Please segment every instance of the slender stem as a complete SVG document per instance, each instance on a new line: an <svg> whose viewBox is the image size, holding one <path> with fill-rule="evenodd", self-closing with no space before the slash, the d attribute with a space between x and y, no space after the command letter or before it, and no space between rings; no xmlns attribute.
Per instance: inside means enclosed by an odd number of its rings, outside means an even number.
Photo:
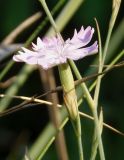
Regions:
<svg viewBox="0 0 124 160"><path fill-rule="evenodd" d="M41 160L48 149L54 141L55 139L55 137L52 137L46 145L41 153L38 158L35 159L37 160Z"/></svg>
<svg viewBox="0 0 124 160"><path fill-rule="evenodd" d="M99 43L99 64L98 73L102 72L102 67L103 69L102 62L102 52L101 39L100 32L97 20L95 19L96 24L97 28L98 37ZM94 96L94 106L96 110L97 113L98 102L99 96L100 87L102 76L100 76L97 78L95 91ZM95 140L96 142L95 138L96 140L95 136L96 138L95 133L96 135L96 127L94 130L93 142L92 145L92 150L91 159L94 159L96 155L97 151L97 143L94 143ZM100 150L100 146L99 149L100 153L101 151Z"/></svg>
<svg viewBox="0 0 124 160"><path fill-rule="evenodd" d="M47 15L50 20L51 23L53 27L57 34L58 33L59 35L59 31L52 16L50 11L49 10L45 1L46 0L39 0L41 3Z"/></svg>
<svg viewBox="0 0 124 160"><path fill-rule="evenodd" d="M99 149L100 155L101 160L105 160L104 149L103 150L103 145L101 137L101 133L99 123L97 112L98 111L94 110L92 111L94 119L94 120L96 127L96 132L98 140L99 145Z"/></svg>
<svg viewBox="0 0 124 160"><path fill-rule="evenodd" d="M103 54L102 65L104 65L105 59L106 57L109 44L109 43L113 29L115 22L117 17L121 2L121 0L113 0L112 11L111 19L110 19L108 32L106 40L104 49Z"/></svg>
<svg viewBox="0 0 124 160"><path fill-rule="evenodd" d="M98 103L99 95L100 88L102 77L103 76L99 76L96 81L96 86L94 96L94 108L95 111L96 112L92 111L97 114ZM103 69L102 62L102 52L101 37L99 27L97 20L95 19L97 30L98 35L99 47L99 64L98 73L102 72L102 67ZM97 128L95 126L94 131L93 140L92 147L91 158L90 158L91 160L95 159L96 154L97 152L97 148L99 144L98 141L97 137L96 139ZM103 153L105 152L101 151L103 152L100 151L104 149L102 147L101 150L99 145L99 150L101 153L100 155L103 157L105 157ZM99 128L100 130L100 127ZM94 143L95 142L97 143Z"/></svg>
<svg viewBox="0 0 124 160"><path fill-rule="evenodd" d="M98 117L94 102L88 90L86 85L84 84L86 83L82 83L82 85L81 85L83 89L85 95L88 103L92 112L92 113L94 117L94 121L96 129L96 132L98 140L100 153L101 160L105 160L104 151L102 142L100 129ZM75 75L76 75L77 79L81 79L82 78L75 64L72 60L69 60L71 66L74 71Z"/></svg>
<svg viewBox="0 0 124 160"><path fill-rule="evenodd" d="M77 127L78 133L77 138L78 142L79 154L79 158L80 160L84 160L83 153L82 141L81 136L82 135L81 132L81 125L79 113L78 112L78 116L76 122L77 120Z"/></svg>
<svg viewBox="0 0 124 160"><path fill-rule="evenodd" d="M95 160L97 153L98 143L98 139L96 135L96 129L94 129L94 133L93 138L92 147L90 160ZM103 116L102 107L101 109L99 117L99 121L100 131L102 134L103 126Z"/></svg>
<svg viewBox="0 0 124 160"><path fill-rule="evenodd" d="M112 28L110 28L108 32L108 33L105 45L103 55L102 65L104 65L105 60L107 53L109 43L112 31Z"/></svg>
<svg viewBox="0 0 124 160"><path fill-rule="evenodd" d="M101 73L103 68L102 63L102 49L101 38L99 26L97 20L95 19L96 24L97 28L98 37L99 45L99 64L98 73ZM100 88L102 76L98 76L95 90L94 97L94 102L97 109L98 103L98 101Z"/></svg>

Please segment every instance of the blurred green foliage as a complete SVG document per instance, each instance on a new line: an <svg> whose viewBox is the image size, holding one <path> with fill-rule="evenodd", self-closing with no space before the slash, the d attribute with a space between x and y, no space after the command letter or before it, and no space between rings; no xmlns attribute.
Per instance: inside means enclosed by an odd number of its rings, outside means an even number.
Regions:
<svg viewBox="0 0 124 160"><path fill-rule="evenodd" d="M24 146L28 141L28 145L32 143L49 120L47 110L45 107L43 108L40 106L27 109L13 114L6 117L0 118L0 159L3 160L8 158L8 160L13 159L14 155L18 155L18 158L14 159L20 159L22 153L24 153ZM101 88L100 99L100 103L103 107L104 115L104 120L113 126L123 131L124 131L124 115L123 117L124 109L123 105L124 91L124 84L123 86L124 78L124 68L118 70L110 72L104 79ZM63 32L63 36L66 37L71 36L75 27L79 29L81 25L88 26L86 25L91 25L95 27L95 24L93 18L96 17L99 23L102 35L103 43L105 40L108 28L108 25L111 13L111 5L112 1L104 0L86 0L74 16L67 26ZM22 21L37 11L42 10L38 1L34 0L23 0L19 1L15 0L11 0L3 1L1 0L0 3L0 39L1 40ZM103 140L105 148L106 159L113 160L123 160L124 138L106 129L105 129L103 133ZM25 95L29 96L41 93L41 90L39 90L40 82L37 71L35 71L29 78L27 82L19 92L20 95ZM84 140L86 147L85 153L88 160L88 154L87 150L90 146L91 138L90 140L93 124L91 121L82 118L82 125ZM65 128L65 133L67 141L67 146L69 151L70 159L75 160L77 155L72 156L75 151L75 144L76 144L72 130L71 126L68 124ZM56 159L56 152L53 144L46 155L43 160ZM85 61L77 62L82 72L83 73L88 65L92 60L92 58L86 59L83 60ZM115 28L115 30L124 17L122 3L121 7ZM47 3L51 10L57 1L57 0L52 1L48 0ZM18 68L14 66L8 75L8 77L12 75L17 72ZM120 52L123 47L123 43L121 43L118 49L116 54ZM82 110L88 113L87 104L85 104ZM12 103L11 106L12 106L16 103Z"/></svg>

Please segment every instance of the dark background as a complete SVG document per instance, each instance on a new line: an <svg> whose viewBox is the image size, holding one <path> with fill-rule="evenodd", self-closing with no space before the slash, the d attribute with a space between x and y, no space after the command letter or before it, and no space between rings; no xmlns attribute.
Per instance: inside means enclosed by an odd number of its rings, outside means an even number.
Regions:
<svg viewBox="0 0 124 160"><path fill-rule="evenodd" d="M15 160L20 158L24 151L26 145L30 146L45 126L49 120L48 114L47 107L43 107L39 106L26 109L7 116L0 118L0 160L9 159ZM124 131L124 108L123 104L124 92L124 84L123 86L124 78L124 69L120 68L106 75L102 82L99 102L102 107L103 105L104 117L104 121L109 124L122 131ZM112 1L104 0L86 0L80 7L79 9L65 28L65 29L62 33L64 38L71 37L73 32L74 28L80 29L81 25L85 27L89 25L95 27L95 24L93 18L96 17L99 23L102 36L103 46L107 35L108 25L111 13L111 5ZM23 0L19 1L13 0L0 0L0 41L15 28L18 24L37 11L42 10L44 17L45 15L43 10L40 6L40 3L35 0ZM103 134L103 141L107 160L120 160L124 159L124 137L118 135L107 129L104 129ZM19 95L31 96L35 94L39 94L43 92L42 87L39 76L39 72L35 70L30 76L27 81L18 94ZM93 123L89 120L82 118L82 127L84 136L83 137L85 149L84 152L88 160L89 153L88 155L93 128ZM67 146L69 154L71 160L75 160L77 155L77 151L75 151L75 146L76 144L74 134L71 126L69 122L65 128L65 134L67 142ZM16 42L19 43L23 43L32 32L39 23L38 21L34 26L27 30L19 37L17 37ZM82 74L86 71L87 67L90 63L94 57L84 59L83 61L76 63L79 67ZM45 160L52 159L52 160L57 159L54 145L52 145L43 159ZM9 72L5 79L17 73L23 64L15 64ZM115 30L123 18L123 3L121 7L114 30ZM56 4L56 0L52 1L48 0L47 2L50 9ZM123 48L123 42L117 49L115 55L120 52ZM87 108L87 104L83 105L83 111L88 112L90 111ZM20 101L14 101L11 105L12 106ZM0 70L2 70L4 65L0 64ZM41 30L40 36L44 35ZM8 58L4 63L8 62ZM71 154L75 152L75 155ZM18 158L16 157L18 154Z"/></svg>

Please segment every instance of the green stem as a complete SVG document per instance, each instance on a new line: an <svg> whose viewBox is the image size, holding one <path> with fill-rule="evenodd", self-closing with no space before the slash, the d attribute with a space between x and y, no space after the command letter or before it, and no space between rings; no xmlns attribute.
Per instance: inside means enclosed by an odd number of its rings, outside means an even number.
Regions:
<svg viewBox="0 0 124 160"><path fill-rule="evenodd" d="M27 47L34 39L40 32L45 26L47 23L49 19L47 16L46 16L44 20L45 21L42 21L36 29L34 33L29 37L24 46ZM52 10L51 13L53 15L59 10L66 0L62 0L58 2Z"/></svg>
<svg viewBox="0 0 124 160"><path fill-rule="evenodd" d="M77 138L78 142L79 154L79 158L80 160L84 160L83 153L82 141L81 134L82 136L81 131L81 125L79 113L78 112L78 116L76 120L77 122L77 127L78 133Z"/></svg>
<svg viewBox="0 0 124 160"><path fill-rule="evenodd" d="M91 155L90 160L95 160L97 152L98 144L98 140L96 134L96 129L94 129L93 141L92 144ZM99 117L99 121L100 131L102 134L103 126L103 114L102 109L101 109Z"/></svg>
<svg viewBox="0 0 124 160"><path fill-rule="evenodd" d="M113 7L112 12L111 19L110 19L108 32L106 40L104 49L103 54L102 65L104 65L105 59L106 57L109 44L109 43L113 29L115 22L117 17L121 2L121 0L113 0L113 4L112 9Z"/></svg>
<svg viewBox="0 0 124 160"><path fill-rule="evenodd" d="M82 83L82 85L81 85L83 89L85 95L88 103L92 112L92 113L94 117L94 121L96 129L96 132L98 140L99 145L100 155L101 160L105 160L104 151L102 142L100 129L98 117L96 108L93 100L88 90L86 85L84 84L86 83ZM82 78L75 64L72 60L69 60L71 66L74 71L75 75L76 75L77 79L81 79Z"/></svg>
<svg viewBox="0 0 124 160"><path fill-rule="evenodd" d="M46 0L39 0L41 3L50 21L53 27L57 34L58 33L59 35L59 31L52 16L50 11L49 10L45 1Z"/></svg>
<svg viewBox="0 0 124 160"><path fill-rule="evenodd" d="M52 137L46 145L44 149L36 160L40 160L44 157L43 156L51 145L54 141L55 139L55 137Z"/></svg>
<svg viewBox="0 0 124 160"><path fill-rule="evenodd" d="M76 134L78 144L78 148L80 160L81 160L85 159L83 157L83 148L82 143L81 132L81 128L80 117L78 111L78 109L76 105L74 105L72 105L76 103L74 103L75 101L75 94L74 89L71 89L74 87L72 83L69 82L71 77L71 81L73 81L73 78L72 73L70 77L70 72L71 74L70 66L67 64L63 64L65 65L60 65L59 68L61 82L64 87L64 89L68 89L67 92L68 95L69 93L69 97L66 98L71 98L69 101L71 105L66 104L68 111L70 115L70 119L72 123L74 130ZM73 101L73 104L71 102L72 99L72 101ZM69 84L67 83L68 81L69 83ZM67 103L68 101L67 99ZM72 97L74 98L72 98L71 97ZM77 99L76 100L77 102Z"/></svg>
<svg viewBox="0 0 124 160"><path fill-rule="evenodd" d="M94 110L92 111L93 115L95 124L97 137L98 139L99 146L100 158L101 160L105 160L104 149L103 150L103 145L101 137L101 133L99 123L97 112L97 110Z"/></svg>
<svg viewBox="0 0 124 160"><path fill-rule="evenodd" d="M103 69L102 62L102 49L101 36L99 26L97 20L96 21L97 31L98 35L99 49L99 64L98 73L101 73ZM102 77L103 76L98 76L95 90L94 97L95 108L97 109L98 105L99 94L100 88Z"/></svg>
<svg viewBox="0 0 124 160"><path fill-rule="evenodd" d="M95 19L97 30L98 35L99 47L99 64L98 73L101 73L103 68L102 63L102 52L101 37L99 27L97 20ZM98 104L99 94L100 88L102 77L103 76L98 76L97 80L96 81L96 86L94 96L94 107L97 113ZM96 126L94 129L93 141L92 145L91 160L94 159L95 159L95 158L97 151L98 143L98 139L96 139L96 136L95 136L97 132L96 130ZM99 150L101 153L100 149L101 150L99 146ZM94 141L97 141L95 144ZM102 156L104 156L103 154Z"/></svg>

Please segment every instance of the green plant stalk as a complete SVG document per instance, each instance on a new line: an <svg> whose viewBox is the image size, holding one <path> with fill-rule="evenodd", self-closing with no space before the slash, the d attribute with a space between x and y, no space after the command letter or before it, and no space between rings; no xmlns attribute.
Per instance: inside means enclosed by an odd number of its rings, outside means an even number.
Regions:
<svg viewBox="0 0 124 160"><path fill-rule="evenodd" d="M97 131L95 130L94 129L93 142L93 143L91 151L91 155L90 160L95 160L97 152L98 144L98 142L97 137L95 132ZM103 127L103 113L101 109L99 119L99 124L101 133L102 133Z"/></svg>
<svg viewBox="0 0 124 160"><path fill-rule="evenodd" d="M77 128L78 132L77 136L79 136L77 138L78 142L79 154L80 160L81 160L85 159L83 157L83 152L82 141L81 137L82 133L81 128L81 122L79 112L78 113L78 118L76 119L77 123Z"/></svg>
<svg viewBox="0 0 124 160"><path fill-rule="evenodd" d="M99 26L97 20L95 20L96 22L97 31L98 35L99 49L99 55L98 53L99 57L99 64L98 67L99 65L98 69L98 73L101 73L103 69L102 64L102 47L101 38ZM96 81L96 86L95 90L94 97L95 108L97 109L98 105L98 101L100 88L101 82L102 77L100 76L99 75Z"/></svg>
<svg viewBox="0 0 124 160"><path fill-rule="evenodd" d="M46 152L52 143L54 142L55 138L56 137L52 137L51 141L50 139L47 145L46 146L43 151L36 160L40 160L44 157L43 156Z"/></svg>
<svg viewBox="0 0 124 160"><path fill-rule="evenodd" d="M102 142L100 130L98 117L96 108L93 100L88 90L86 85L84 84L86 83L82 83L82 85L81 85L85 95L88 103L93 115L94 119L94 121L96 129L97 136L99 144L99 148L101 160L105 160L104 151ZM69 60L71 66L77 78L77 79L81 79L82 78L75 64L72 60Z"/></svg>
<svg viewBox="0 0 124 160"><path fill-rule="evenodd" d="M121 2L121 0L113 0L112 11L111 19L110 19L108 32L106 40L104 49L103 54L102 65L104 65L105 60L107 53L108 47L112 32L115 22L117 17Z"/></svg>
<svg viewBox="0 0 124 160"><path fill-rule="evenodd" d="M59 67L59 71L61 83L63 87L64 93L65 94L64 97L64 101L66 105L67 109L68 110L70 119L74 128L74 132L75 131L78 143L79 154L80 160L81 160L85 159L83 157L83 151L81 135L81 128L80 117L78 111L77 98L74 87L74 81L70 67L68 63L66 64L60 65Z"/></svg>
<svg viewBox="0 0 124 160"><path fill-rule="evenodd" d="M93 109L95 110L92 110L93 115L95 124L96 132L97 137L98 141L99 149L100 154L100 158L101 160L105 160L104 150L102 141L101 137L101 133L100 129L98 116L97 111L98 110Z"/></svg>
<svg viewBox="0 0 124 160"><path fill-rule="evenodd" d="M46 4L45 0L39 0L43 7L47 15L50 20L51 23L53 27L57 34L58 33L59 35L59 31L57 27L55 22L54 22L53 18L50 17L52 16Z"/></svg>
<svg viewBox="0 0 124 160"><path fill-rule="evenodd" d="M64 97L64 101L66 105L67 109L69 113L70 119L72 122L75 129L78 141L79 153L80 160L83 160L83 152L81 136L81 129L80 122L79 124L80 118L78 112L77 100L77 96L75 90L74 81L72 73L70 67L68 63L64 64L62 64L58 66L59 70L59 72L61 83L63 87ZM58 29L50 12L45 1L46 0L39 0L41 3L47 15L48 16L51 23L57 35L58 34L59 34L63 42L64 42Z"/></svg>
<svg viewBox="0 0 124 160"><path fill-rule="evenodd" d="M63 92L64 92L63 94L65 95L63 95L65 103L69 113L71 119L75 121L76 120L78 115L77 102L77 97L75 91L74 81L72 73L70 67L68 63L64 64L58 66L59 70L59 72L61 83L63 87Z"/></svg>
<svg viewBox="0 0 124 160"><path fill-rule="evenodd" d="M67 3L64 7L63 10L56 19L56 24L58 29L59 27L59 31L63 30L61 29L65 27L65 23L66 24L70 21L70 17L74 17L73 16L76 11L77 9L78 11L78 9L84 1L85 0L78 0L74 1L76 0L70 0L72 1L67 1ZM53 36L52 32L53 33L55 32L53 27L51 27L51 29L47 32L46 36L49 35L49 36Z"/></svg>
<svg viewBox="0 0 124 160"><path fill-rule="evenodd" d="M99 49L99 64L98 73L101 73L103 68L102 67L102 52L101 37L99 27L97 20L95 19L97 30L98 35ZM96 81L96 86L94 94L94 107L96 110L97 113L98 104L99 94L100 88L102 77L100 76L99 75ZM95 156L97 152L97 148L99 143L98 141L98 137L97 139L96 136L97 132L96 134L96 127L94 130L93 140L91 152L91 160L96 158L95 157ZM105 156L104 157L105 159Z"/></svg>
<svg viewBox="0 0 124 160"><path fill-rule="evenodd" d="M43 28L44 28L48 21L49 20L48 17L45 17L44 21L40 23L40 24L36 29L34 33L29 37L24 46L26 47L33 41L36 36L38 36L38 35ZM67 0L62 0L61 1L60 0L52 10L51 13L53 16L61 7L65 2Z"/></svg>

